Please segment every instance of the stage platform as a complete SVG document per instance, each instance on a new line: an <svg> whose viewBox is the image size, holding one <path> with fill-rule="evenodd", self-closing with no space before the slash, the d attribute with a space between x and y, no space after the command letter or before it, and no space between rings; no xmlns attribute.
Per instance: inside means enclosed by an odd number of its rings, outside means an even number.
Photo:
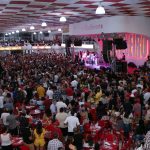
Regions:
<svg viewBox="0 0 150 150"><path fill-rule="evenodd" d="M92 64L94 65L85 63L85 66L89 68L94 69L100 70L100 68L110 68L110 65L105 63L102 63L98 65Z"/></svg>

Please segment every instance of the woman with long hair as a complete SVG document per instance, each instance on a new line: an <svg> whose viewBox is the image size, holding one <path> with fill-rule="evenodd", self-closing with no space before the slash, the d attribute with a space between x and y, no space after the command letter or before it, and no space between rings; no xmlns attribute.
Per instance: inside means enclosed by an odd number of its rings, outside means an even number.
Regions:
<svg viewBox="0 0 150 150"><path fill-rule="evenodd" d="M36 126L36 129L34 131L34 136L35 140L34 141L34 145L36 146L36 150L43 150L45 145L45 138L44 140L45 132L46 132L44 128L42 127L42 123L39 121Z"/></svg>
<svg viewBox="0 0 150 150"><path fill-rule="evenodd" d="M2 149L3 150L13 150L12 145L10 132L9 134L8 131L6 127L3 128L3 132L4 133L0 134L0 141Z"/></svg>
<svg viewBox="0 0 150 150"><path fill-rule="evenodd" d="M34 150L33 140L32 131L31 133L31 128L29 127L29 123L27 118L24 116L27 114L23 113L22 112L20 119L19 117L20 127L20 134L22 137L25 145L31 149L29 150Z"/></svg>
<svg viewBox="0 0 150 150"><path fill-rule="evenodd" d="M76 147L73 142L73 138L71 137L69 137L66 142L65 149L66 150L77 150Z"/></svg>

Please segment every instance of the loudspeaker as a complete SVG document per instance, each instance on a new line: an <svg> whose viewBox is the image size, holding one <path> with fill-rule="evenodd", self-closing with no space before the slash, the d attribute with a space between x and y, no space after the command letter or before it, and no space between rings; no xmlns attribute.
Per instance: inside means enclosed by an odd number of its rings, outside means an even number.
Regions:
<svg viewBox="0 0 150 150"><path fill-rule="evenodd" d="M124 73L127 73L127 67L128 69L127 65L127 62L122 62L123 70Z"/></svg>
<svg viewBox="0 0 150 150"><path fill-rule="evenodd" d="M114 44L116 45L116 49L121 49L119 50L123 49L127 49L127 43L124 39L123 41L123 38L119 38L121 39L114 39Z"/></svg>
<svg viewBox="0 0 150 150"><path fill-rule="evenodd" d="M82 40L78 39L75 39L74 42L74 46L82 46Z"/></svg>
<svg viewBox="0 0 150 150"><path fill-rule="evenodd" d="M106 63L109 63L110 59L110 51L103 51L102 54L103 54L103 58Z"/></svg>
<svg viewBox="0 0 150 150"><path fill-rule="evenodd" d="M112 43L114 43L110 40L103 40L103 51L112 50Z"/></svg>
<svg viewBox="0 0 150 150"><path fill-rule="evenodd" d="M71 39L67 39L65 43L66 45L66 47L71 47L71 43L72 43Z"/></svg>

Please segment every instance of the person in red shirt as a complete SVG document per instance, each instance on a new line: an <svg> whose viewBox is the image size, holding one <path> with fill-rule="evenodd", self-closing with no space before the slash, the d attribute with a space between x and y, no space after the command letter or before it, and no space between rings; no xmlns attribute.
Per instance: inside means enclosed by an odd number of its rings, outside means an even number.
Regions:
<svg viewBox="0 0 150 150"><path fill-rule="evenodd" d="M90 119L89 117L90 120L95 121L97 120L97 117L96 110L93 106L89 111L89 113L91 117Z"/></svg>
<svg viewBox="0 0 150 150"><path fill-rule="evenodd" d="M59 123L56 119L56 121L54 121L45 128L46 130L50 132L50 136L47 138L52 139L53 139L53 133L57 133L60 140L61 138L62 140L62 132L60 128L58 128Z"/></svg>
<svg viewBox="0 0 150 150"><path fill-rule="evenodd" d="M84 92L84 96L85 102L87 102L89 94L90 94L90 90L89 90L88 86L85 86L82 91Z"/></svg>
<svg viewBox="0 0 150 150"><path fill-rule="evenodd" d="M65 91L66 91L67 98L69 101L70 103L73 99L73 96L74 92L72 88L69 86L68 86Z"/></svg>
<svg viewBox="0 0 150 150"><path fill-rule="evenodd" d="M52 104L52 101L47 98L45 98L43 103L45 110L45 111L50 109L50 105Z"/></svg>

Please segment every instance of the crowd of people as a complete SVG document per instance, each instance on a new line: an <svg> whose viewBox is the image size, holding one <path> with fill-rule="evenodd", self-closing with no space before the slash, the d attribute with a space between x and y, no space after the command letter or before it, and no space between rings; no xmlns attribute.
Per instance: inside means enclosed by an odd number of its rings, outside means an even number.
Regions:
<svg viewBox="0 0 150 150"><path fill-rule="evenodd" d="M19 40L7 41L3 42L5 41L0 41L0 47L15 46L23 46L27 44L31 44L33 46L51 46L56 44L61 45L60 40L59 38L55 38L57 39L46 41L41 41L43 40L37 41L32 42L34 41L23 40Z"/></svg>
<svg viewBox="0 0 150 150"><path fill-rule="evenodd" d="M140 70L134 74L114 73L106 69L96 70L87 68L79 62L75 61L69 56L65 56L61 54L50 53L48 54L19 54L3 56L0 56L1 63L0 82L0 100L1 132L0 138L2 150L9 150L13 149L11 138L15 136L19 136L23 138L24 145L31 150L97 150L101 150L104 142L104 135L115 135L119 142L117 149L121 149L126 141L131 141L130 147L135 148L141 146L143 143L143 149L148 150L150 149L150 89L150 78L148 69ZM33 111L37 113L32 114Z"/></svg>

